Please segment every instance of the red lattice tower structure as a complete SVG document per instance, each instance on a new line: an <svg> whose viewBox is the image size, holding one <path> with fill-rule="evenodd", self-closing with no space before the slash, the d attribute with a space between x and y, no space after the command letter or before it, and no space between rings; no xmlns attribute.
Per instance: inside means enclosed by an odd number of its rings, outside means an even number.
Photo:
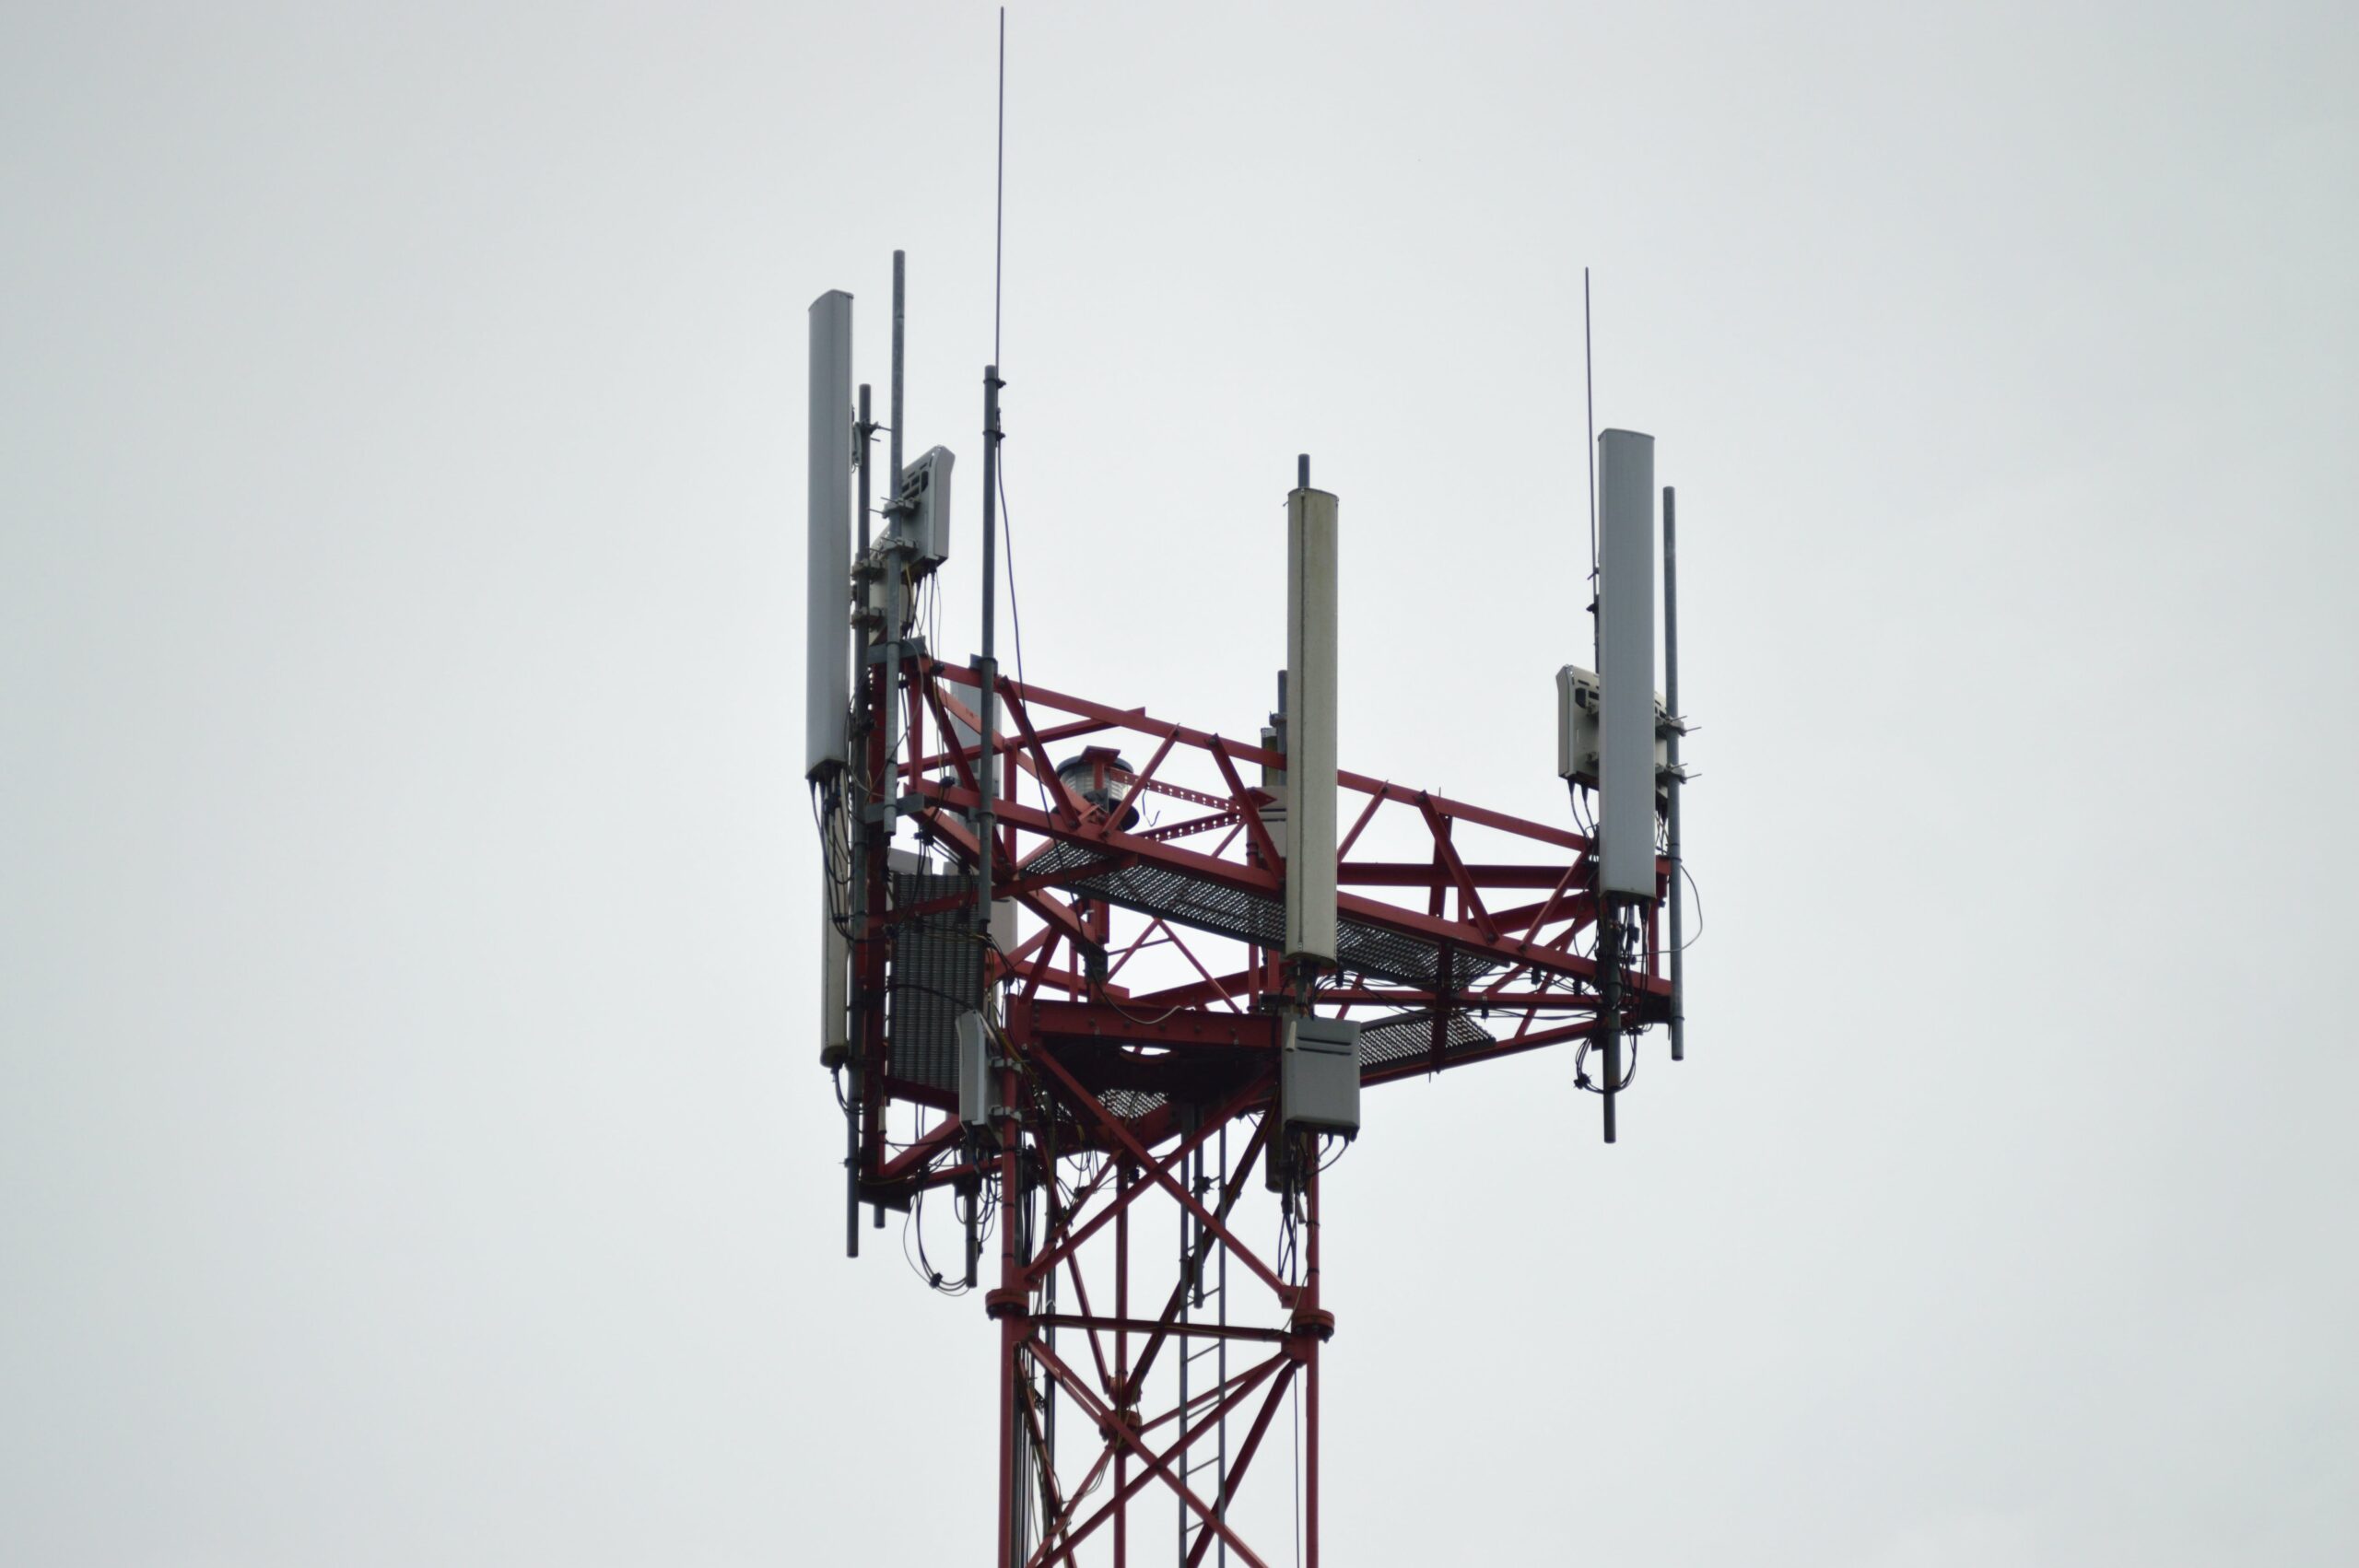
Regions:
<svg viewBox="0 0 2359 1568"><path fill-rule="evenodd" d="M998 1335L996 1562L1006 1568L1088 1562L1272 1564L1281 1527L1310 1564L1319 1562L1320 1352L1338 1322L1320 1283L1320 1168L1357 1129L1359 1090L1563 1044L1579 1051L1579 1082L1605 1097L1608 1139L1629 1036L1678 1020L1675 638L1667 711L1646 697L1644 800L1615 796L1614 710L1602 709L1600 764L1579 750L1615 665L1562 678L1567 777L1603 784L1594 831L1537 822L1332 766L1333 497L1309 488L1306 459L1288 503L1289 675L1269 723L1239 738L1002 676L991 650L998 377L987 369L983 473L984 655L965 665L940 661L915 633L915 603L948 554L947 453L904 467L898 429L881 531L870 538L868 389L850 397L850 296L828 294L813 307L813 776L827 865L825 1060L838 1071L846 1117L847 1250L858 1254L860 1208L905 1211L929 1284L980 1293ZM1599 842L1644 811L1642 888L1608 872ZM925 1199L947 1199L965 1255L938 1267L925 1249ZM1287 1527L1289 1487L1253 1488L1279 1443L1299 1450L1299 1506ZM1615 528L1609 504L1601 612L1613 620ZM1609 503L1630 449L1605 445Z"/></svg>

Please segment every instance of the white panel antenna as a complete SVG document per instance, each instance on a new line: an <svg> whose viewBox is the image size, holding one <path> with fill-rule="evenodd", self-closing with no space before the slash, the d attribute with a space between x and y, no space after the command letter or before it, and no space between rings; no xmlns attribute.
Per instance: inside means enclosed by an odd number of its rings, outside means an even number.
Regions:
<svg viewBox="0 0 2359 1568"><path fill-rule="evenodd" d="M1598 437L1600 510L1599 653L1599 840L1601 893L1652 901L1656 895L1656 788L1657 723L1654 674L1654 440L1648 435L1611 428Z"/></svg>
<svg viewBox="0 0 2359 1568"><path fill-rule="evenodd" d="M816 780L841 771L848 755L851 684L850 589L854 459L851 340L852 296L840 290L822 294L810 307L806 603L806 777Z"/></svg>
<svg viewBox="0 0 2359 1568"><path fill-rule="evenodd" d="M1285 884L1285 956L1332 966L1337 954L1336 688L1337 635L1338 501L1334 495L1303 486L1291 492L1288 498L1286 747L1288 848Z"/></svg>

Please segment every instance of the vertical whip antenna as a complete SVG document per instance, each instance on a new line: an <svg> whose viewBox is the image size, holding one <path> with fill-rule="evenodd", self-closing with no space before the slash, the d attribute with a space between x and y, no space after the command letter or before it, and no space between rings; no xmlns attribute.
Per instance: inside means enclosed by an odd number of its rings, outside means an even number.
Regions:
<svg viewBox="0 0 2359 1568"><path fill-rule="evenodd" d="M993 365L1001 363L1001 312L1003 240L1005 62L1005 6L999 7L998 34L997 104L995 170L993 332Z"/></svg>
<svg viewBox="0 0 2359 1568"><path fill-rule="evenodd" d="M1596 600L1599 566L1597 523L1596 443L1590 269L1585 265L1583 275L1584 361L1589 464L1589 510L1590 579L1592 595L1593 652L1596 645Z"/></svg>

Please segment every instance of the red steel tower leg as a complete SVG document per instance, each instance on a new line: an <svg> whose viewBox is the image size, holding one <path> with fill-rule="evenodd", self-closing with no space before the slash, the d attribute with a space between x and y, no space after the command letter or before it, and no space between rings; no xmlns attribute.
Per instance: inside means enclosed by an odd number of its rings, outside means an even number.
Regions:
<svg viewBox="0 0 2359 1568"><path fill-rule="evenodd" d="M1309 1380L1306 1542L1317 1542L1317 1348L1333 1324L1320 1304L1315 1185L1298 1190L1309 1205L1298 1281L1238 1237L1232 1222L1269 1149L1271 1075L1260 1067L1186 1128L1172 1115L1120 1117L1047 1044L1024 1038L1021 1010L1004 1040L1010 1065L1000 1074L1006 1113L995 1119L996 1146L979 1166L998 1189L1000 1279L987 1304L1000 1328L999 1568L1041 1568L1077 1562L1075 1553L1104 1528L1115 1564L1129 1568L1131 1504L1151 1487L1176 1497L1189 1520L1187 1564L1201 1568L1216 1544L1242 1568L1267 1568L1285 1554L1256 1552L1228 1516L1232 1502L1299 1375ZM1133 1218L1149 1203L1190 1215L1202 1253L1176 1258L1172 1281L1158 1306L1133 1301ZM1192 1320L1185 1311L1192 1279L1214 1246L1226 1250L1232 1283L1266 1288L1268 1307L1216 1322ZM1202 1191L1188 1185L1189 1161L1229 1121L1253 1125L1240 1164ZM1243 1364L1211 1387L1171 1397L1178 1358L1214 1339L1227 1340ZM1066 1430L1094 1436L1095 1457L1068 1485L1040 1406L1043 1389L1081 1417ZM1024 1227L1024 1183L1049 1172L1051 1146L1067 1156L1086 1149L1090 1163L1074 1171L1070 1200L1057 1184L1043 1223ZM1095 1243L1112 1254L1110 1313L1093 1305L1081 1254ZM1241 1444L1221 1464L1215 1430L1231 1422L1249 1422ZM1073 1310L1049 1308L1044 1287L1051 1275L1071 1282ZM1048 1342L1050 1329L1077 1334L1070 1360Z"/></svg>
<svg viewBox="0 0 2359 1568"><path fill-rule="evenodd" d="M1027 1325L1023 1317L1012 1313L1001 1316L998 1513L998 1568L1021 1568L1017 1555L1019 1503L1025 1480L1017 1431L1020 1381L1025 1378L1019 1349ZM1011 1121L1001 1136L998 1176L1002 1204L1000 1229L1000 1288L991 1299L997 1302L1029 1293L1018 1263L1017 1212L1023 1204L1018 1126ZM999 1074L1002 1104L1017 1105L1016 1074L1009 1068Z"/></svg>
<svg viewBox="0 0 2359 1568"><path fill-rule="evenodd" d="M1128 1202L1132 1181L1129 1164L1126 1159L1121 1163L1117 1192L1125 1203L1116 1218L1116 1318L1126 1326L1116 1329L1118 1387L1127 1393L1130 1387L1129 1305L1129 1233L1131 1211ZM1115 1460L1117 1507L1113 1529L1113 1568L1127 1568L1128 1522L1127 1488L1128 1451L1118 1449ZM1121 1421L1124 1412L1118 1403L1114 1418Z"/></svg>

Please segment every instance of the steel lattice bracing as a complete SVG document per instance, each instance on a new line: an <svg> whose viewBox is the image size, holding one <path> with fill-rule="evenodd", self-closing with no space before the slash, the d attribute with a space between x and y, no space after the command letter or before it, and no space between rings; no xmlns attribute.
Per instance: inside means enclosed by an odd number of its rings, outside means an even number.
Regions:
<svg viewBox="0 0 2359 1568"><path fill-rule="evenodd" d="M865 846L864 878L839 919L853 943L851 1135L859 1199L896 1209L945 1187L994 1227L977 1281L1001 1329L1001 1550L1004 1563L1167 1561L1287 1562L1245 1481L1270 1469L1273 1430L1301 1447L1305 1541L1316 1562L1318 1352L1335 1322L1320 1302L1316 1137L1271 1125L1283 1013L1291 1009L1358 1021L1361 1082L1368 1086L1596 1035L1599 977L1590 841L1583 835L1341 772L1337 968L1309 982L1280 966L1285 791L1246 781L1285 759L1262 746L997 678L991 891L1023 911L1017 930L986 937L976 911L982 690L974 671L907 657L886 703L887 665L872 661L854 747L867 778L831 808ZM970 1008L988 1015L1001 1110L979 1129L960 1127L954 1077L956 1015ZM1638 926L1617 967L1625 1027L1665 1017L1669 991L1650 920ZM914 821L928 862L896 868L888 852L895 817ZM885 1129L897 1102L921 1118L897 1144ZM1078 755L1088 761L1086 790L1058 778ZM906 715L888 751L874 713Z"/></svg>
<svg viewBox="0 0 2359 1568"><path fill-rule="evenodd" d="M1081 1086L1043 1041L1009 1036L1003 1072L1012 1094L1035 1087L1036 1127L1076 1111L1115 1149L1069 1188L1061 1183L1039 1224L1002 1223L1001 1283L987 1299L1002 1328L1003 1533L1015 1562L1065 1563L1096 1540L1120 1560L1131 1554L1146 1492L1175 1500L1183 1515L1184 1561L1263 1562L1232 1514L1276 1415L1297 1384L1315 1390L1319 1345L1332 1328L1317 1298L1316 1177L1310 1177L1290 1246L1273 1258L1238 1236L1240 1200L1257 1194L1269 1125L1250 1108L1269 1099L1266 1070L1217 1106L1195 1132L1152 1150L1128 1131L1128 1120ZM1170 1257L1154 1292L1135 1296L1142 1211L1150 1205L1179 1205L1196 1243L1190 1257ZM996 1134L1000 1190L1041 1195L1046 1149L1013 1120ZM1242 1157L1201 1184L1187 1179L1233 1117L1250 1118ZM1248 1305L1207 1322L1189 1311L1216 1254L1225 1289L1243 1292ZM1207 1345L1226 1349L1226 1375L1186 1386L1180 1374L1192 1354ZM1062 1443L1054 1429L1058 1401L1071 1413ZM1091 1295L1092 1253L1101 1294Z"/></svg>

